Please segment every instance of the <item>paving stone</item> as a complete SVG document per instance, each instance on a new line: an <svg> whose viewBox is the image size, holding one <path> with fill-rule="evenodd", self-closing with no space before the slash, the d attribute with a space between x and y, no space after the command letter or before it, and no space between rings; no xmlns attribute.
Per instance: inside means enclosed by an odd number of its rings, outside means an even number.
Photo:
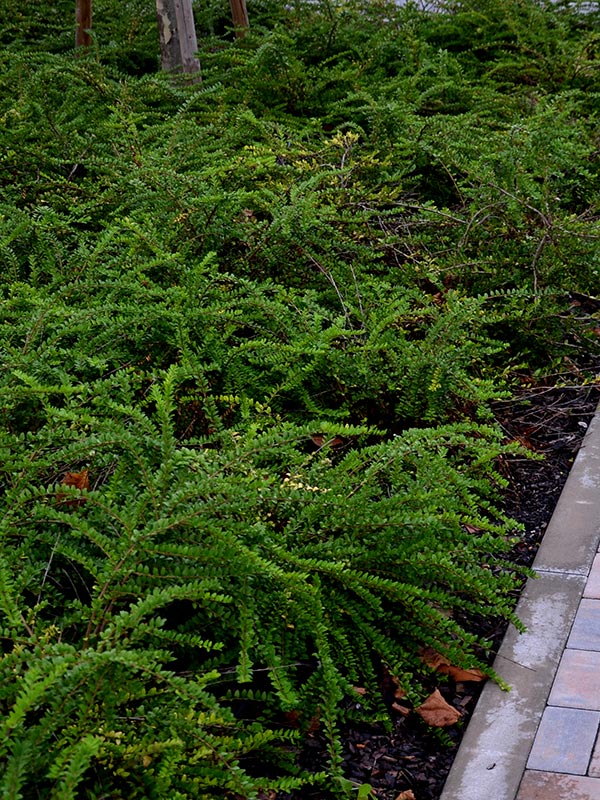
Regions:
<svg viewBox="0 0 600 800"><path fill-rule="evenodd" d="M582 775L586 774L596 739L600 718L600 713L586 710L554 707L546 707L527 764L527 769Z"/></svg>
<svg viewBox="0 0 600 800"><path fill-rule="evenodd" d="M524 775L516 800L600 800L600 779L581 776L564 775L557 773L541 772L527 770ZM493 800L501 800L499 797Z"/></svg>
<svg viewBox="0 0 600 800"><path fill-rule="evenodd" d="M600 735L596 742L592 757L587 774L593 777L600 778Z"/></svg>
<svg viewBox="0 0 600 800"><path fill-rule="evenodd" d="M522 635L511 625L494 662L494 669L511 688L509 692L502 691L494 682L487 682L466 731L440 800L514 800L546 703L582 594L585 577L542 572L537 580L529 580L517 607L517 615L528 628Z"/></svg>
<svg viewBox="0 0 600 800"><path fill-rule="evenodd" d="M567 647L582 650L591 650L600 651L600 599L582 599L573 624Z"/></svg>
<svg viewBox="0 0 600 800"><path fill-rule="evenodd" d="M548 701L549 705L600 711L600 652L568 649L563 654Z"/></svg>
<svg viewBox="0 0 600 800"><path fill-rule="evenodd" d="M543 539L535 561L535 569L542 571L555 571L588 576L591 564L597 552L600 539L600 516L598 512L600 504L600 413L597 413L590 425L586 436L571 470Z"/></svg>
<svg viewBox="0 0 600 800"><path fill-rule="evenodd" d="M591 598L600 599L600 554L596 554L587 582L584 592L584 597Z"/></svg>
<svg viewBox="0 0 600 800"><path fill-rule="evenodd" d="M593 728L600 724L600 648L591 650L589 637L584 643L580 636L595 637L594 606L584 605L571 642L584 648L565 648L585 589L585 600L600 600L600 405L567 480L533 566L540 579L528 581L517 608L517 616L526 624L526 634L518 634L510 625L493 666L512 691L503 693L492 681L487 683L470 722L439 800L600 800L600 734L593 745ZM586 723L585 750L589 762L585 768L580 760L575 768L588 774L570 774L554 763L552 770L525 768L528 760L547 758L552 749L565 759L555 740L560 739L562 748L572 750L576 762L578 744L574 740L582 735L577 719ZM541 730L539 742L535 739L548 704L555 707ZM562 723L560 732L551 730L558 720ZM574 769L569 755L567 769Z"/></svg>

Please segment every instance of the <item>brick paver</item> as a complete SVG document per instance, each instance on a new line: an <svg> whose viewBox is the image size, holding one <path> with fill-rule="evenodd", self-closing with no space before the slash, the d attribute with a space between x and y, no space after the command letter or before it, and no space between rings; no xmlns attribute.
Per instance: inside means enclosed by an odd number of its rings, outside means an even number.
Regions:
<svg viewBox="0 0 600 800"><path fill-rule="evenodd" d="M600 712L550 706L545 709L527 764L528 769L583 775L587 772L600 723Z"/></svg>
<svg viewBox="0 0 600 800"><path fill-rule="evenodd" d="M566 649L560 662L548 702L550 705L591 710L600 710L600 652L583 650Z"/></svg>
<svg viewBox="0 0 600 800"><path fill-rule="evenodd" d="M539 581L529 581L516 609L528 628L521 641L510 628L493 664L504 681L513 687L507 698L492 684L485 687L443 791L441 800L600 800L600 405L557 505L533 566Z"/></svg>
<svg viewBox="0 0 600 800"><path fill-rule="evenodd" d="M589 598L600 599L600 554L596 554L586 585L584 592L584 598Z"/></svg>
<svg viewBox="0 0 600 800"><path fill-rule="evenodd" d="M584 598L581 602L576 616L574 622L568 642L567 647L575 649L600 651L600 599L592 599Z"/></svg>
<svg viewBox="0 0 600 800"><path fill-rule="evenodd" d="M516 800L600 800L600 779L580 776L563 775L558 773L540 772L528 770L524 776ZM498 797L493 800L500 800Z"/></svg>
<svg viewBox="0 0 600 800"><path fill-rule="evenodd" d="M597 740L592 756L592 757L588 771L588 775L593 777L600 778L600 741Z"/></svg>

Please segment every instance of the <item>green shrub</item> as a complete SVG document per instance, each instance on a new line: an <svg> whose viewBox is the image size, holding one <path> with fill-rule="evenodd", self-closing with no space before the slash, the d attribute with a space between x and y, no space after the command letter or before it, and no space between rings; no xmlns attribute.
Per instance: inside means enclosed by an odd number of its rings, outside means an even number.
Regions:
<svg viewBox="0 0 600 800"><path fill-rule="evenodd" d="M94 52L74 59L59 23L52 45L38 36L53 11L43 5L20 9L19 38L8 23L2 37L0 203L0 476L1 784L6 797L252 798L317 782L323 791L344 796L339 727L353 711L354 686L364 686L363 719L386 717L378 679L388 670L418 703L431 675L418 654L429 645L460 665L486 667L490 643L470 632L472 614L510 619L522 572L507 560L515 526L501 514L501 462L512 450L494 423L489 400L509 394L511 370L549 371L597 345L595 330L564 312L568 292L594 293L598 274L598 160L593 105L597 92L594 18L523 2L461 7L436 16L380 4L260 4L248 37L233 41L220 5L201 10L203 83L189 86L155 72L153 14L136 2L119 11L107 0L97 5ZM326 775L300 773L294 757L309 726L319 725L331 759Z"/></svg>

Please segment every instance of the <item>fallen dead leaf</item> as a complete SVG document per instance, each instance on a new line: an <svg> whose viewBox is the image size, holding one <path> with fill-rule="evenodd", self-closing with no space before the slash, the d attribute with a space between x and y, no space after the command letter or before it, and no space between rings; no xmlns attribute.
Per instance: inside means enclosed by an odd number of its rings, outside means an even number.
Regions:
<svg viewBox="0 0 600 800"><path fill-rule="evenodd" d="M486 680L486 676L479 669L461 669L452 665L448 665L441 668L439 671L450 675L456 682L480 682Z"/></svg>
<svg viewBox="0 0 600 800"><path fill-rule="evenodd" d="M399 682L397 678L392 675L388 675L388 677L394 687L394 695L395 699L400 700L406 696L406 691L401 687Z"/></svg>
<svg viewBox="0 0 600 800"><path fill-rule="evenodd" d="M457 682L468 682L466 681L479 682L485 680L486 676L478 669L464 669L454 666L443 656L431 648L424 648L420 653L422 660L432 669L442 674L447 674Z"/></svg>
<svg viewBox="0 0 600 800"><path fill-rule="evenodd" d="M288 725L292 728L296 729L300 727L300 713L296 710L292 710L284 713L284 716Z"/></svg>
<svg viewBox="0 0 600 800"><path fill-rule="evenodd" d="M314 734L321 726L320 714L320 710L321 709L317 708L317 714L311 717L308 729L307 730L307 734L310 735Z"/></svg>
<svg viewBox="0 0 600 800"><path fill-rule="evenodd" d="M327 445L333 448L341 446L344 442L344 440L337 436L329 437L323 434L315 434L311 436L313 442L317 447L321 448Z"/></svg>
<svg viewBox="0 0 600 800"><path fill-rule="evenodd" d="M437 670L442 664L448 664L449 662L440 654L432 648L427 647L420 650L419 654L424 663L433 670Z"/></svg>
<svg viewBox="0 0 600 800"><path fill-rule="evenodd" d="M402 792L397 796L396 800L416 800L415 796L412 790L407 790Z"/></svg>
<svg viewBox="0 0 600 800"><path fill-rule="evenodd" d="M407 707L395 702L394 701L390 707L399 713L404 717L407 717L412 710Z"/></svg>
<svg viewBox="0 0 600 800"><path fill-rule="evenodd" d="M406 695L406 691L399 686L398 686L394 692L394 698L397 700L402 700Z"/></svg>
<svg viewBox="0 0 600 800"><path fill-rule="evenodd" d="M90 490L89 471L86 469L78 473L72 472L67 472L61 481L61 485L69 487L74 487L80 490ZM86 497L76 498L71 497L67 500L64 494L60 493L57 496L57 501L71 507L81 505L86 501Z"/></svg>
<svg viewBox="0 0 600 800"><path fill-rule="evenodd" d="M61 482L62 485L75 487L82 490L89 490L90 486L89 479L89 470L86 469L79 473L71 472L67 472Z"/></svg>
<svg viewBox="0 0 600 800"><path fill-rule="evenodd" d="M435 727L446 727L455 724L461 717L460 712L445 701L440 692L436 689L427 699L422 705L415 709L415 712L421 716L424 721Z"/></svg>
<svg viewBox="0 0 600 800"><path fill-rule="evenodd" d="M482 532L482 529L475 526L473 526L469 524L464 525L466 532L474 534Z"/></svg>

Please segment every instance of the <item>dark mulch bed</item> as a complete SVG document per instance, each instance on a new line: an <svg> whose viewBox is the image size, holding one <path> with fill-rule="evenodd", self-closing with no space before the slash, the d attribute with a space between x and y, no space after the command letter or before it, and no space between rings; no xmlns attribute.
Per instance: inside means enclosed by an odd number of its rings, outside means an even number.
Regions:
<svg viewBox="0 0 600 800"><path fill-rule="evenodd" d="M510 485L505 495L505 511L525 527L513 552L513 560L530 567L591 418L600 399L600 385L584 387L540 387L524 389L516 399L496 404L494 411L509 440L518 440L526 448L543 456L543 460L532 460L522 457L503 461L503 469ZM465 726L475 706L480 688L478 683L458 683L448 680L439 687L446 700L460 710L463 716L460 725L445 729L442 737L427 727L417 716L394 715L391 733L377 727L349 727L345 731L345 775L357 784L370 784L377 800L397 800L405 791L407 800L412 790L415 800L438 800L458 747ZM497 649L505 632L505 626L480 620L473 620L474 631L492 638ZM308 744L307 765L316 766L323 761L323 745L316 733ZM303 798L318 797L309 791L302 794Z"/></svg>

